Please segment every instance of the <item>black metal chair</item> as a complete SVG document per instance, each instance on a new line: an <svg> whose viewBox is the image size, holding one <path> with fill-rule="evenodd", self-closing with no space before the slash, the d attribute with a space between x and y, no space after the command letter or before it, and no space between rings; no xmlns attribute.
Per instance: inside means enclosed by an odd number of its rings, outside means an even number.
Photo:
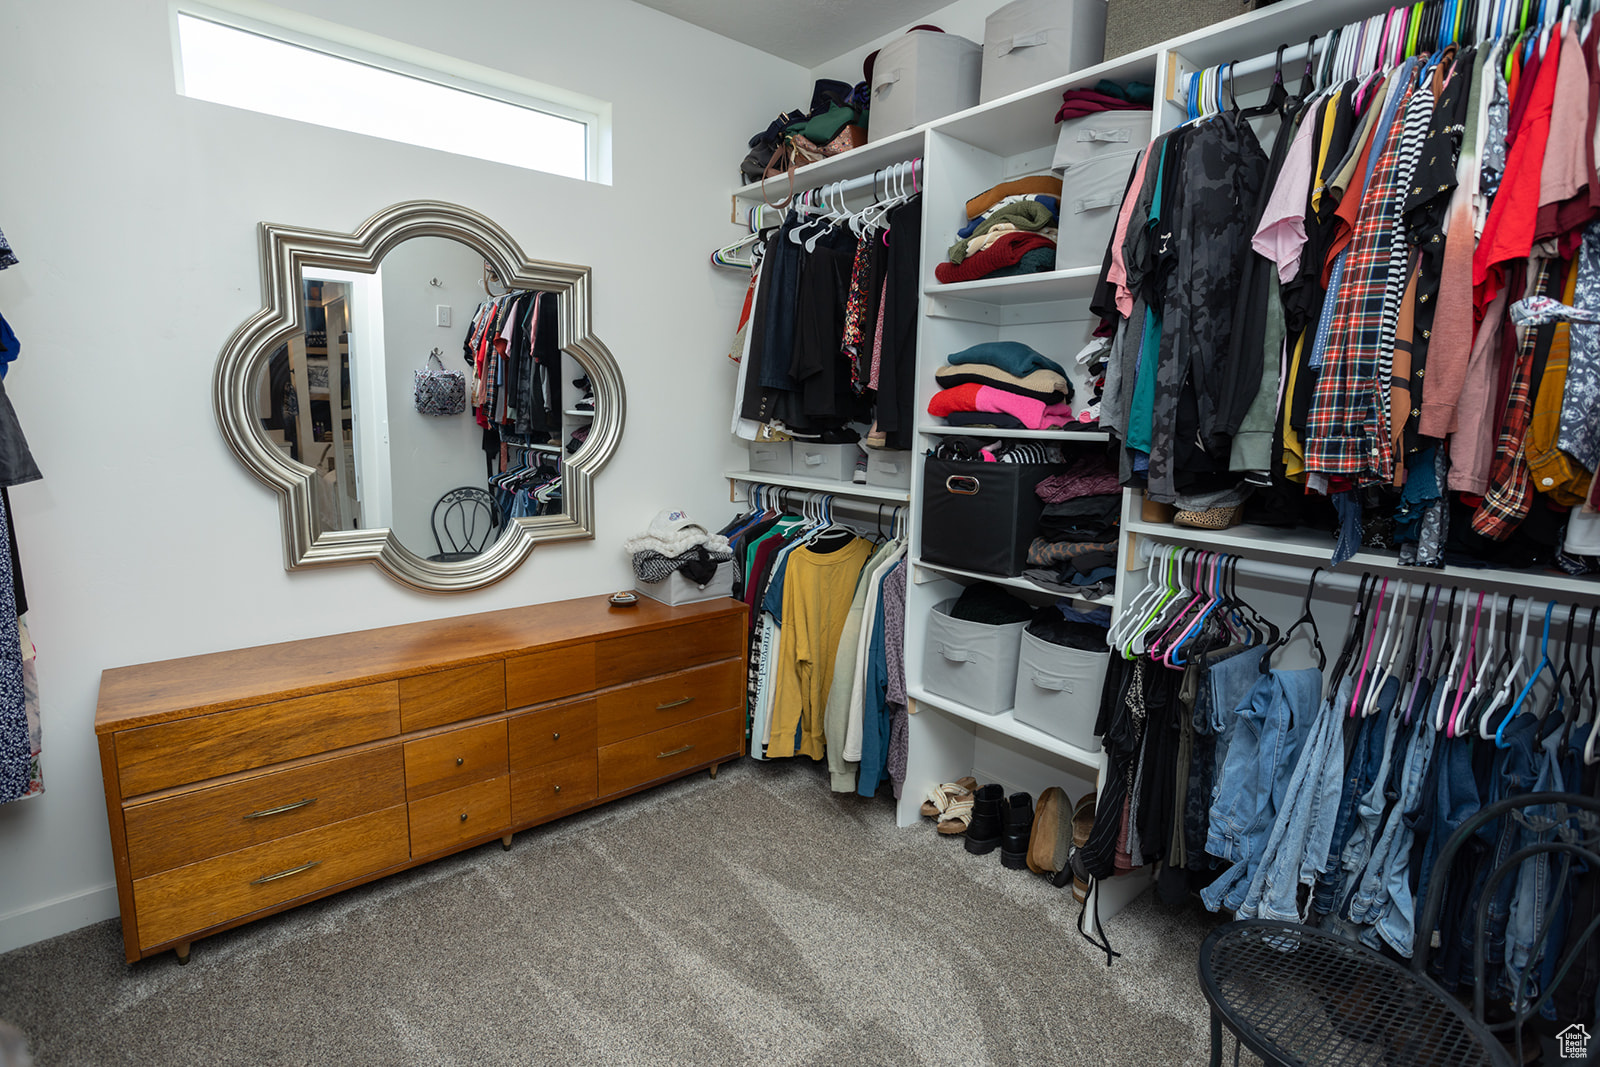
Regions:
<svg viewBox="0 0 1600 1067"><path fill-rule="evenodd" d="M437 501L433 509L431 519L438 552L428 558L432 562L454 562L470 559L480 554L493 540L501 524L500 512L490 493L484 488L468 486L449 490Z"/></svg>
<svg viewBox="0 0 1600 1067"><path fill-rule="evenodd" d="M1215 929L1200 949L1199 977L1211 1011L1211 1066L1221 1065L1223 1026L1235 1035L1236 1043L1271 1065L1350 1064L1439 1065L1443 1067L1522 1063L1522 1024L1539 1013L1577 961L1600 925L1600 917L1570 939L1551 983L1537 998L1522 997L1502 1022L1485 1022L1487 909L1495 886L1519 870L1524 861L1545 853L1551 855L1556 893L1565 892L1575 859L1600 872L1600 799L1567 793L1536 793L1512 797L1490 804L1464 823L1447 841L1434 865L1409 968L1346 938L1312 927L1264 920L1242 920ZM1446 882L1456 852L1482 828L1505 815L1538 832L1560 827L1554 839L1516 850L1491 872L1476 906L1472 1010L1426 975L1430 932L1440 916ZM1593 1037L1587 1057L1562 1062L1600 1064L1600 1035ZM1535 933L1535 945L1543 945L1552 931L1549 917ZM1536 810L1554 806L1553 818ZM1516 1059L1506 1049L1505 1041L1517 1048Z"/></svg>

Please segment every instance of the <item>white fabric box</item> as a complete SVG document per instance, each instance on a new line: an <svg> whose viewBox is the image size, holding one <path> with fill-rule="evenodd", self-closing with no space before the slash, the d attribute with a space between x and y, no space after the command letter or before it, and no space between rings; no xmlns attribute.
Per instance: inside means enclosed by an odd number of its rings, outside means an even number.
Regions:
<svg viewBox="0 0 1600 1067"><path fill-rule="evenodd" d="M986 714L999 714L1011 708L1015 697L1019 647L1026 623L991 625L952 618L948 613L957 602L953 597L937 605L928 617L922 681L929 691Z"/></svg>
<svg viewBox="0 0 1600 1067"><path fill-rule="evenodd" d="M855 443L829 444L815 444L796 440L793 444L793 474L805 477L847 482L853 481L857 460L863 450Z"/></svg>
<svg viewBox="0 0 1600 1067"><path fill-rule="evenodd" d="M1056 266L1058 270L1100 265L1114 231L1124 196L1138 154L1136 150L1112 155L1102 155L1075 165L1064 174L1060 213Z"/></svg>
<svg viewBox="0 0 1600 1067"><path fill-rule="evenodd" d="M878 141L943 116L977 105L984 58L981 45L956 35L927 30L914 30L883 47L874 63L868 127L868 141Z"/></svg>
<svg viewBox="0 0 1600 1067"><path fill-rule="evenodd" d="M1094 733L1105 676L1109 663L1109 648L1094 652L1053 644L1024 631L1021 637L1014 697L1014 718L1059 739L1091 752L1099 752L1103 740Z"/></svg>
<svg viewBox="0 0 1600 1067"><path fill-rule="evenodd" d="M793 472L793 443L789 441L757 441L749 443L749 470L753 472L788 474Z"/></svg>
<svg viewBox="0 0 1600 1067"><path fill-rule="evenodd" d="M1052 165L1055 170L1069 172L1076 165L1108 155L1118 155L1141 150L1151 141L1152 111L1146 110L1105 111L1068 119L1060 123L1057 144Z"/></svg>
<svg viewBox="0 0 1600 1067"><path fill-rule="evenodd" d="M664 581L658 583L636 582L636 590L643 595L669 605L676 605L731 596L734 577L734 568L732 560L718 564L712 581L703 586L698 585L685 577L681 570L675 571Z"/></svg>
<svg viewBox="0 0 1600 1067"><path fill-rule="evenodd" d="M995 10L986 20L983 53L980 102L987 102L1095 65L1103 59L1107 0L1016 0Z"/></svg>
<svg viewBox="0 0 1600 1067"><path fill-rule="evenodd" d="M910 488L913 458L910 450L889 450L876 448L867 450L866 484L894 488Z"/></svg>

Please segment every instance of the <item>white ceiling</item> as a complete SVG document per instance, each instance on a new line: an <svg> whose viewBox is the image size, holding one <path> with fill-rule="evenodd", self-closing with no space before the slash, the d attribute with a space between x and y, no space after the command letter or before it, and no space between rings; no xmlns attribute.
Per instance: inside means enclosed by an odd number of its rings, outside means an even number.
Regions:
<svg viewBox="0 0 1600 1067"><path fill-rule="evenodd" d="M810 69L908 23L918 22L931 12L948 5L949 0L637 0L646 6Z"/></svg>

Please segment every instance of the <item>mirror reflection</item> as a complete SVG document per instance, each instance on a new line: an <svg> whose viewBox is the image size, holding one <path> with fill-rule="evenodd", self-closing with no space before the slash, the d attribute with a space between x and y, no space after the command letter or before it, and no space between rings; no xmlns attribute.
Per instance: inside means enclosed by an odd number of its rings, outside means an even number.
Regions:
<svg viewBox="0 0 1600 1067"><path fill-rule="evenodd" d="M595 412L587 369L560 345L560 299L555 292L505 289L477 250L443 237L417 237L395 244L372 274L304 266L300 280L304 333L289 337L260 364L250 396L262 432L286 457L312 467L313 519L320 531L390 529L401 544L424 559L453 563L477 557L509 529L511 519L561 513L563 464L585 443Z"/></svg>

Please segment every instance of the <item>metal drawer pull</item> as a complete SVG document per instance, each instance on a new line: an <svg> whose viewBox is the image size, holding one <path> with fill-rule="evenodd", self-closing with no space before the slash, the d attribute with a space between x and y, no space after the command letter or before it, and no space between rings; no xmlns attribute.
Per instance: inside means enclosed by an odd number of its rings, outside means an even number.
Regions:
<svg viewBox="0 0 1600 1067"><path fill-rule="evenodd" d="M315 802L317 798L303 798L299 801L272 808L257 810L247 814L243 817L249 820L283 813L307 806Z"/></svg>
<svg viewBox="0 0 1600 1067"><path fill-rule="evenodd" d="M695 746L692 744L688 744L679 748L664 752L659 753L657 758L662 759L681 754L692 750Z"/></svg>
<svg viewBox="0 0 1600 1067"><path fill-rule="evenodd" d="M460 814L460 821L466 821L468 817L468 813L464 812Z"/></svg>
<svg viewBox="0 0 1600 1067"><path fill-rule="evenodd" d="M553 732L552 739L555 740L559 740L560 736L560 732Z"/></svg>
<svg viewBox="0 0 1600 1067"><path fill-rule="evenodd" d="M671 702L661 703L657 705L657 710L665 710L691 703L696 697L688 696Z"/></svg>
<svg viewBox="0 0 1600 1067"><path fill-rule="evenodd" d="M554 793L559 794L561 790L562 786L558 784L554 786Z"/></svg>
<svg viewBox="0 0 1600 1067"><path fill-rule="evenodd" d="M249 884L260 885L301 873L320 865L320 861L311 861L302 865L253 880Z"/></svg>
<svg viewBox="0 0 1600 1067"><path fill-rule="evenodd" d="M457 766L462 766L464 762L464 757L457 757L455 762Z"/></svg>

